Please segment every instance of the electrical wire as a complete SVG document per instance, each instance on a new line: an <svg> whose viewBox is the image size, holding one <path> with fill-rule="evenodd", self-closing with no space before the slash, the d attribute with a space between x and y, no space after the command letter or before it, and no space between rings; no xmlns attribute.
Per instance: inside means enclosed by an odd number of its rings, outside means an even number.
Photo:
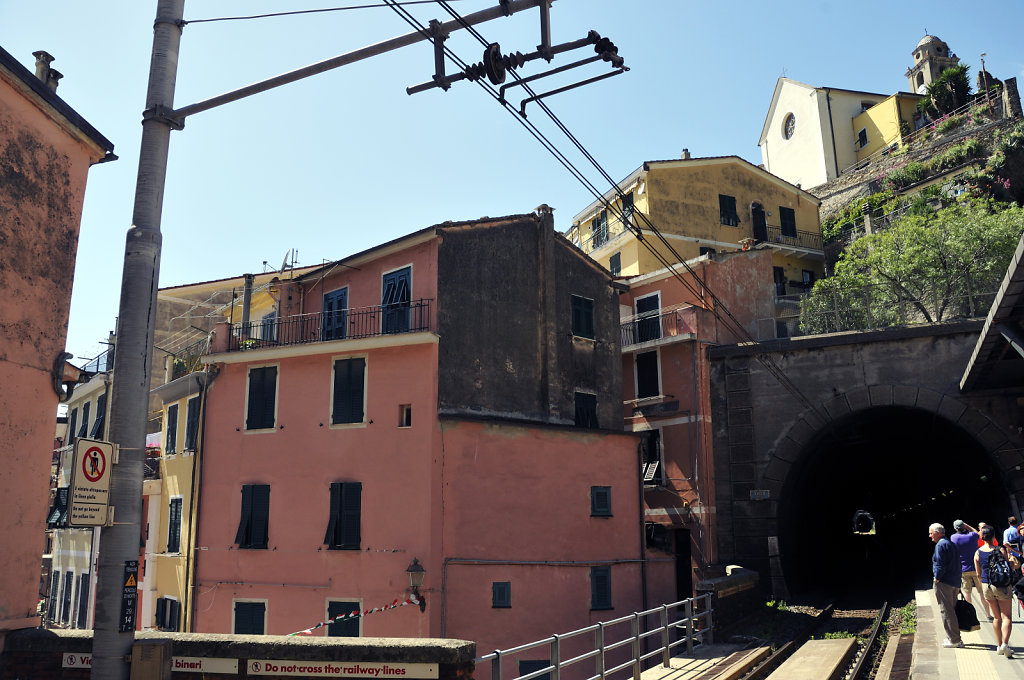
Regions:
<svg viewBox="0 0 1024 680"><path fill-rule="evenodd" d="M618 208L577 168L554 145L533 123L526 120L507 103L493 94L493 90L481 79L476 81L494 96L496 100L529 130L574 175L614 217L618 217L621 222L660 263L688 290L699 300L704 300L706 295L710 297L713 304L710 310L721 323L739 339L755 348L754 355L770 374L806 408L821 417L820 412L779 367L770 356L756 350L760 344L665 237L648 216L637 210L628 215ZM626 196L619 185L571 131L554 113L542 99L535 99L541 109L610 185L620 201ZM477 30L466 22L445 0L437 0L438 5L442 7L485 47L489 44ZM636 215L676 261L665 257L644 238L643 229L633 224L629 217ZM430 37L425 28L406 10L399 8L397 0L382 0L425 35ZM511 75L532 98L537 94L510 68ZM445 54L465 71L466 65L445 46ZM682 276L676 268L681 264L692 280Z"/></svg>
<svg viewBox="0 0 1024 680"><path fill-rule="evenodd" d="M224 21L233 21L257 19L330 12L367 9L378 9L384 6L377 4L368 4L364 5L341 6L328 8L301 10L240 16L220 17L203 19L185 20L180 21L182 26L195 23L206 23ZM404 5L431 4L436 0L399 0L399 4Z"/></svg>

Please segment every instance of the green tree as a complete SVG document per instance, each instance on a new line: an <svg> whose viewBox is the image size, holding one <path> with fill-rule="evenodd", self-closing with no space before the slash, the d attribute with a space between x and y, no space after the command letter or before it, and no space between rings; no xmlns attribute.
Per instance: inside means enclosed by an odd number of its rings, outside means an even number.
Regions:
<svg viewBox="0 0 1024 680"><path fill-rule="evenodd" d="M889 229L860 238L844 250L831 277L819 281L801 305L801 329L807 333L819 333L978 316L985 313L1012 257L1024 227L1024 207L979 200L970 204L958 204L927 215L907 215Z"/></svg>
<svg viewBox="0 0 1024 680"><path fill-rule="evenodd" d="M918 106L919 110L926 113L934 119L946 115L967 103L971 88L968 73L970 67L964 63L956 66L944 69L938 77L926 87L927 99L921 100Z"/></svg>

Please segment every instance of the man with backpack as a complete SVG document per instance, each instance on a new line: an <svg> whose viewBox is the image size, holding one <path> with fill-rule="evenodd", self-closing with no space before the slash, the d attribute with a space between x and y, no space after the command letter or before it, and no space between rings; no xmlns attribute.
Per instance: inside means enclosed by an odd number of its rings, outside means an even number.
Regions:
<svg viewBox="0 0 1024 680"><path fill-rule="evenodd" d="M929 536L935 544L933 560L934 591L946 637L941 646L948 648L963 648L957 617L955 613L956 596L961 584L961 568L959 556L955 546L945 536L945 527L941 524L935 523L929 526Z"/></svg>
<svg viewBox="0 0 1024 680"><path fill-rule="evenodd" d="M984 589L974 565L974 557L980 542L980 535L978 530L958 518L953 524L955 532L949 539L956 547L960 559L962 584L961 589L967 602L972 602L972 590L976 588L989 623L994 619L989 610L989 604L984 595Z"/></svg>

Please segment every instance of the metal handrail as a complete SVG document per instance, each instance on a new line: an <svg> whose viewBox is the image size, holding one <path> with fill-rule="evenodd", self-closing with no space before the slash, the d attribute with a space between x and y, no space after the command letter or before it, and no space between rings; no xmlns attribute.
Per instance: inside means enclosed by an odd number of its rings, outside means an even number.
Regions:
<svg viewBox="0 0 1024 680"><path fill-rule="evenodd" d="M634 345L670 337L694 332L681 315L682 308L644 314L635 316L620 324L620 342L622 349Z"/></svg>
<svg viewBox="0 0 1024 680"><path fill-rule="evenodd" d="M633 680L639 680L644 661L660 655L663 667L669 668L673 649L685 644L687 653L692 653L694 644L704 640L713 641L711 593L638 612L576 630L488 654L475 659L476 664L490 663L491 680L504 680L502 662L514 655L534 649L547 646L549 651L548 666L524 674L511 677L507 680L533 680L550 673L551 680L559 680L563 669L589 659L594 659L595 673L584 680L603 680L631 667ZM560 658L565 641L593 634L593 643L590 649L566 659ZM627 646L633 647L630 659L608 668L606 654ZM619 639L611 639L608 635L609 629L630 622L628 635L624 635ZM660 635L660 647L647 652L641 652L641 642ZM644 625L648 617L658 615L657 625L649 628ZM672 641L673 632L680 637ZM675 617L670 617L670 611L676 611Z"/></svg>

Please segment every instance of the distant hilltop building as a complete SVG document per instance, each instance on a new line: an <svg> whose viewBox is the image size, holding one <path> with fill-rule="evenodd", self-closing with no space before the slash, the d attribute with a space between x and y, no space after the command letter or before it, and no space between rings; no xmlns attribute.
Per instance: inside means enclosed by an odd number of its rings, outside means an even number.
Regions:
<svg viewBox="0 0 1024 680"><path fill-rule="evenodd" d="M926 34L918 43L912 53L914 58L914 65L907 70L906 75L909 85L909 91L919 94L925 94L927 85L937 79L943 70L959 65L959 58L951 52L947 44L938 37Z"/></svg>

